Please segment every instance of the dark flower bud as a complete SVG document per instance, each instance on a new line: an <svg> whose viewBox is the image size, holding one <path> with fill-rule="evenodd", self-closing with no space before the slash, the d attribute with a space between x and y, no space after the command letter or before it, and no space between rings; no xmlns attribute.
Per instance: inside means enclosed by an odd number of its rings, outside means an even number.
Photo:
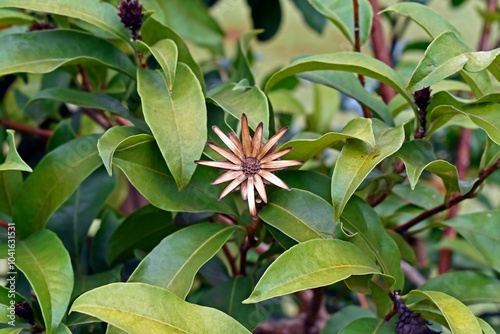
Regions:
<svg viewBox="0 0 500 334"><path fill-rule="evenodd" d="M139 31L143 23L144 14L142 12L144 6L140 5L138 0L121 0L118 6L119 11L118 15L119 15L121 21L127 29L131 30L134 40L139 40L141 39Z"/></svg>
<svg viewBox="0 0 500 334"><path fill-rule="evenodd" d="M431 91L430 87L426 87L412 94L414 98L415 103L418 107L420 109L425 111L426 110L428 105L431 98Z"/></svg>
<svg viewBox="0 0 500 334"><path fill-rule="evenodd" d="M24 301L25 302L18 302L15 306L15 312L17 316L27 321L31 326L35 326L34 316L33 311L31 307L28 302Z"/></svg>
<svg viewBox="0 0 500 334"><path fill-rule="evenodd" d="M394 306L398 314L398 319L396 323L396 329L398 334L427 334L439 333L427 327L431 324L426 320L420 317L420 313L416 313L411 310L406 306L401 298L401 290L394 291Z"/></svg>
<svg viewBox="0 0 500 334"><path fill-rule="evenodd" d="M56 28L56 26L52 24L48 23L43 20L41 21L34 21L32 25L29 27L29 31L50 30Z"/></svg>

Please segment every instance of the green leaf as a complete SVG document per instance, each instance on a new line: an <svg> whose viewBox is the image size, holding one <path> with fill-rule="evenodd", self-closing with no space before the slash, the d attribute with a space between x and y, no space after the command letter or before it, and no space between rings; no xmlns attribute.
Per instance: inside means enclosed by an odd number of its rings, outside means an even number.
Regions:
<svg viewBox="0 0 500 334"><path fill-rule="evenodd" d="M143 110L146 121L150 127L166 162L175 180L180 192L188 184L197 166L194 161L200 157L205 145L207 134L206 124L207 120L207 113L202 89L196 77L188 66L178 62L173 89L169 90L162 73L156 71L138 70L138 91L142 101Z"/></svg>
<svg viewBox="0 0 500 334"><path fill-rule="evenodd" d="M116 180L108 176L104 168L100 168L95 171L86 179L82 182L73 194L50 218L47 222L46 228L56 233L63 243L72 258L79 263L84 246L87 240L88 233L90 226L105 203L106 199L116 186Z"/></svg>
<svg viewBox="0 0 500 334"><path fill-rule="evenodd" d="M440 35L431 43L427 49L424 57L415 70L408 84L408 90L415 91L432 85L460 71L463 75L471 77L469 81L465 78L469 83L471 79L475 82L471 87L477 96L481 96L493 92L490 79L485 71L471 76L462 70L475 73L487 69L495 60L500 51L500 48L489 52L470 52L470 50L453 32L445 32ZM446 48L447 52L443 54L442 49Z"/></svg>
<svg viewBox="0 0 500 334"><path fill-rule="evenodd" d="M16 281L13 282L9 274L6 275L7 283L7 287L0 286L0 323L8 323L13 320L17 323L15 324L25 322L27 321L16 316L11 319L11 310L15 310L15 304L26 301L25 297L15 291L15 285ZM251 293L251 288L250 290L248 293Z"/></svg>
<svg viewBox="0 0 500 334"><path fill-rule="evenodd" d="M26 180L19 194L14 207L13 219L16 224L18 238L22 239L43 228L50 217L72 194L78 187L82 181L102 164L97 151L97 135L93 135L79 138L60 146L46 155L37 166L35 170Z"/></svg>
<svg viewBox="0 0 500 334"><path fill-rule="evenodd" d="M322 198L329 203L331 203L331 179L327 176L318 172L314 171L302 170L290 170L286 171L280 171L275 174L292 188L296 188L308 191Z"/></svg>
<svg viewBox="0 0 500 334"><path fill-rule="evenodd" d="M23 272L33 288L36 294L44 318L46 333L50 334L54 333L65 314L69 303L73 286L73 282L74 276L70 258L68 253L59 239L53 232L46 230L42 230L37 233L22 241L18 241L16 247L16 266Z"/></svg>
<svg viewBox="0 0 500 334"><path fill-rule="evenodd" d="M385 229L386 233L392 238L398 247L400 255L401 255L401 259L407 262L411 265L414 266L417 264L417 260L416 256L415 251L412 247L404 238L402 235L390 229Z"/></svg>
<svg viewBox="0 0 500 334"><path fill-rule="evenodd" d="M215 103L228 113L232 115L237 119L241 119L242 114L245 113L247 117L250 128L255 130L260 122L264 122L263 135L264 138L268 138L269 134L269 110L267 98L258 86L244 86L234 83L228 83L222 90L218 90L214 93L209 95Z"/></svg>
<svg viewBox="0 0 500 334"><path fill-rule="evenodd" d="M478 100L465 100L459 99L446 92L440 92L434 95L429 106L428 110L431 110L428 116L428 129L426 137L430 137L435 132L444 127L457 124L464 127L471 128L481 127L487 134L496 144L500 144L500 120L497 116L498 102L500 102L500 94L495 94L487 95Z"/></svg>
<svg viewBox="0 0 500 334"><path fill-rule="evenodd" d="M324 240L320 239L304 242L292 247L286 251L271 264L255 287L250 297L242 303L254 303L275 297L307 289L330 285L354 275L380 274L380 272L375 263L356 246L344 241L332 239Z"/></svg>
<svg viewBox="0 0 500 334"><path fill-rule="evenodd" d="M371 110L375 116L389 125L394 127L394 121L388 107L381 99L381 98L369 93L361 84L358 79L353 73L338 71L313 71L297 74L297 76L303 79L317 83L322 84L337 90L342 93L355 99L364 106ZM406 100L406 106L408 106L408 102Z"/></svg>
<svg viewBox="0 0 500 334"><path fill-rule="evenodd" d="M318 138L312 139L295 139L281 145L280 149L291 146L293 150L282 158L284 159L307 161L326 148L341 140L352 139L358 139L363 141L371 147L374 145L375 140L373 136L372 126L372 122L370 119L362 118L355 118L348 123L340 133L336 132L330 132Z"/></svg>
<svg viewBox="0 0 500 334"><path fill-rule="evenodd" d="M138 249L148 253L155 247L167 236L181 228L174 224L173 218L171 213L157 208L153 206L149 205L137 210L130 215L119 225L110 238L108 242L106 254L106 261L111 264L119 263L133 257L134 250Z"/></svg>
<svg viewBox="0 0 500 334"><path fill-rule="evenodd" d="M15 131L10 129L6 131L8 136L9 151L8 152L4 162L0 166L0 172L5 171L24 171L31 172L33 171L30 166L25 163L19 155L16 148L15 140L14 135Z"/></svg>
<svg viewBox="0 0 500 334"><path fill-rule="evenodd" d="M422 182L416 184L415 188L411 190L411 186L407 183L403 184L399 184L393 187L393 193L398 197L398 201L404 205L406 203L410 203L414 205L428 210L443 203L444 199L443 195L436 189Z"/></svg>
<svg viewBox="0 0 500 334"><path fill-rule="evenodd" d="M76 139L76 135L71 123L71 119L64 119L58 123L54 130L52 135L49 139L47 145L47 151L49 152L62 145L74 139Z"/></svg>
<svg viewBox="0 0 500 334"><path fill-rule="evenodd" d="M138 128L130 126L116 126L107 130L98 141L97 146L100 156L107 171L110 176L112 175L112 161L114 153L118 149L154 140L152 136L145 134Z"/></svg>
<svg viewBox="0 0 500 334"><path fill-rule="evenodd" d="M108 246L111 236L120 224L121 220L112 209L106 208L101 216L101 221L98 229L92 241L92 245L90 247L89 262L93 273L99 273L107 271L111 269L106 260ZM142 230L138 229L135 232Z"/></svg>
<svg viewBox="0 0 500 334"><path fill-rule="evenodd" d="M233 200L229 196L218 202L219 188L210 185L209 183L219 175L217 171L208 167L199 166L191 181L183 191L179 192L175 182L167 167L155 142L146 142L122 149L114 153L113 163L122 170L133 185L153 205L167 211L198 212L213 212L233 214L237 214L237 210Z"/></svg>
<svg viewBox="0 0 500 334"><path fill-rule="evenodd" d="M216 254L237 228L236 226L228 226L206 223L202 223L185 228L168 236L142 261L134 272L129 278L129 282L141 282L163 287L177 296L184 299L190 290L196 274L201 266Z"/></svg>
<svg viewBox="0 0 500 334"><path fill-rule="evenodd" d="M358 187L374 167L388 156L397 151L403 143L405 135L403 125L393 128L386 128L377 138L373 147L368 146L366 143L355 139L348 139L346 144L342 150L340 156L336 162L332 178L332 197L335 213L334 222L339 218L347 202Z"/></svg>
<svg viewBox="0 0 500 334"><path fill-rule="evenodd" d="M353 321L360 318L373 317L374 319L375 314L358 306L349 305L341 309L333 314L326 323L322 330L321 334L337 334L347 325Z"/></svg>
<svg viewBox="0 0 500 334"><path fill-rule="evenodd" d="M174 0L167 3L157 0L143 0L141 2L147 10L154 11L152 17L164 24L170 26L183 37L200 45L207 47L220 54L223 54L222 45L224 34L214 19L209 14L206 7L198 0Z"/></svg>
<svg viewBox="0 0 500 334"><path fill-rule="evenodd" d="M174 41L178 50L178 61L187 64L196 76L202 87L204 94L206 90L203 73L200 67L196 62L191 55L188 47L181 37L173 30L167 26L150 17L144 23L141 28L141 33L143 41L148 45L153 45L158 42L165 39L170 39Z"/></svg>
<svg viewBox="0 0 500 334"><path fill-rule="evenodd" d="M434 38L446 31L450 31L456 35L462 43L467 44L458 29L454 26L445 18L429 7L424 5L413 2L407 2L403 3L398 3L387 8L382 12L393 12L411 19L420 26L433 38Z"/></svg>
<svg viewBox="0 0 500 334"><path fill-rule="evenodd" d="M165 333L231 333L237 334L250 332L232 318L220 311L188 303L166 290L161 288L141 283L114 283L93 290L81 296L74 302L70 312L75 311L92 315L127 332L136 334Z"/></svg>
<svg viewBox="0 0 500 334"><path fill-rule="evenodd" d="M442 223L453 228L483 255L489 265L498 272L500 272L500 257L497 255L500 254L500 230L498 227L498 222L500 218L500 210L495 210L493 211L486 211L458 216Z"/></svg>
<svg viewBox="0 0 500 334"><path fill-rule="evenodd" d="M253 285L253 280L249 277L242 277L238 276L218 285L215 286L200 297L196 304L215 308L223 312L237 320L249 330L252 331L256 328L259 322L264 320L263 314L260 314L257 305L250 305L242 304L242 301L251 293Z"/></svg>
<svg viewBox="0 0 500 334"><path fill-rule="evenodd" d="M348 38L352 45L355 45L354 17L353 1L333 0L310 0L310 3L321 13L329 19L332 23L336 25L346 38ZM359 30L360 44L362 45L366 43L370 37L373 15L372 8L368 0L362 0L358 2L359 8Z"/></svg>
<svg viewBox="0 0 500 334"><path fill-rule="evenodd" d="M1 9L0 12L0 25L4 26L15 25L29 25L33 22L35 18L33 16L29 15L17 10L5 9Z"/></svg>
<svg viewBox="0 0 500 334"><path fill-rule="evenodd" d="M378 215L369 205L359 198L355 196L350 199L345 208L340 220L342 224L342 231L347 230L353 234L348 236L343 233L335 237L353 242L356 245L372 258L376 260L381 269L384 274L392 276L396 279L395 285L395 289L401 289L404 284L404 275L400 266L401 258L397 245L386 232Z"/></svg>
<svg viewBox="0 0 500 334"><path fill-rule="evenodd" d="M253 24L253 29L262 29L262 33L257 36L259 41L268 41L275 35L278 30L282 20L282 12L281 5L279 0L264 0L266 1L259 0L253 1L247 1L251 11L251 16Z"/></svg>
<svg viewBox="0 0 500 334"><path fill-rule="evenodd" d="M334 214L332 206L322 198L307 191L296 189L290 191L284 190L279 190L272 193L267 204L263 210L259 213L259 217L269 224L286 234L297 241L302 242L314 239L323 239L332 238L334 226L332 218Z"/></svg>
<svg viewBox="0 0 500 334"><path fill-rule="evenodd" d="M388 323L382 319L372 318L359 318L350 323L341 330L338 334L394 334L394 328Z"/></svg>
<svg viewBox="0 0 500 334"><path fill-rule="evenodd" d="M176 43L172 40L168 39L163 39L150 46L140 41L136 42L148 48L160 65L163 71L166 76L166 80L168 88L171 92L174 83L177 64L178 55L178 51Z"/></svg>
<svg viewBox="0 0 500 334"><path fill-rule="evenodd" d="M16 334L20 333L23 329L24 328L2 328L4 329L0 329L0 334Z"/></svg>
<svg viewBox="0 0 500 334"><path fill-rule="evenodd" d="M54 100L69 104L72 104L87 108L93 108L108 111L131 121L135 125L144 131L149 132L149 128L144 121L137 118L117 100L110 96L105 94L91 93L63 87L57 88L49 88L41 91L31 98L29 102L26 104L25 109L34 102L42 100Z"/></svg>
<svg viewBox="0 0 500 334"><path fill-rule="evenodd" d="M437 160L433 146L429 141L419 140L414 140L404 143L394 156L402 160L405 164L408 177L412 189L414 189L423 171L426 170L433 173L441 178L447 190L448 195L455 192L460 192L457 168L445 160Z"/></svg>
<svg viewBox="0 0 500 334"><path fill-rule="evenodd" d="M242 34L238 41L238 44L236 58L234 64L235 71L231 77L231 81L236 83L241 81L245 79L248 80L249 85L254 86L255 84L255 80L253 74L251 70L251 62L249 58L250 48L250 43L253 38L264 31L260 29L256 30L248 31Z"/></svg>
<svg viewBox="0 0 500 334"><path fill-rule="evenodd" d="M477 320L473 313L464 305L454 298L444 293L435 291L425 291L413 290L407 295L410 296L415 295L427 299L436 305L445 318L453 334L466 333L481 333L481 329Z"/></svg>
<svg viewBox="0 0 500 334"><path fill-rule="evenodd" d="M0 37L0 44L4 46L0 54L0 75L22 72L33 73L48 73L61 66L70 64L85 63L90 61L99 63L135 78L136 74L135 66L130 59L117 48L110 43L104 40L86 33L76 31L57 29L31 32L22 34L8 34Z"/></svg>
<svg viewBox="0 0 500 334"><path fill-rule="evenodd" d="M9 215L7 216L12 216L14 205L18 194L21 188L23 183L23 179L21 171L0 171L0 212Z"/></svg>
<svg viewBox="0 0 500 334"><path fill-rule="evenodd" d="M303 72L327 70L335 70L358 73L375 79L393 88L405 98L416 111L412 96L406 90L406 84L402 78L391 68L382 62L367 55L355 52L339 52L333 54L317 55L300 58L295 61L289 66L275 73L269 80L266 85L265 92L269 92L273 86L282 80L290 76Z"/></svg>
<svg viewBox="0 0 500 334"><path fill-rule="evenodd" d="M482 330L484 334L496 334L495 330L490 326L487 322L480 318L477 318L477 319Z"/></svg>
<svg viewBox="0 0 500 334"><path fill-rule="evenodd" d="M419 287L419 290L426 291L439 291L459 300L466 305L488 303L500 303L500 281L494 278L477 271L456 271L437 276L429 280ZM408 304L416 301L413 297L408 300Z"/></svg>
<svg viewBox="0 0 500 334"><path fill-rule="evenodd" d="M76 277L73 290L71 299L73 300L84 293L91 290L110 283L115 283L121 281L121 272L123 268L123 265L120 265L111 270L91 275L86 276L82 276Z"/></svg>
<svg viewBox="0 0 500 334"><path fill-rule="evenodd" d="M131 37L130 31L124 28L117 14L118 10L108 3L97 0L90 0L83 2L68 0L25 0L21 1L15 0L0 0L0 8L10 7L14 7L26 9L33 11L46 12L54 14L76 18L88 22L113 35L120 38L124 41L129 42Z"/></svg>
<svg viewBox="0 0 500 334"><path fill-rule="evenodd" d="M293 2L302 14L303 18L309 27L310 27L314 30L319 34L321 34L326 24L326 20L324 16L317 11L307 0L293 0Z"/></svg>

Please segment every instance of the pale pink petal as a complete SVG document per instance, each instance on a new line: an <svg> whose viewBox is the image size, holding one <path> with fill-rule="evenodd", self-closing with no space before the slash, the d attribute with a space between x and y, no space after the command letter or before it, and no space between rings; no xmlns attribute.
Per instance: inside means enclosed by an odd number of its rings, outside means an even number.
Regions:
<svg viewBox="0 0 500 334"><path fill-rule="evenodd" d="M257 159L259 160L266 154L270 151L270 150L279 140L285 133L288 129L290 127L285 127L280 130L270 139L269 140L260 151L258 155L257 154Z"/></svg>
<svg viewBox="0 0 500 334"><path fill-rule="evenodd" d="M218 200L220 200L223 198L241 184L247 177L247 175L243 174L242 174L231 182L222 192L219 196Z"/></svg>
<svg viewBox="0 0 500 334"><path fill-rule="evenodd" d="M247 200L248 196L247 189L247 180L246 180L242 182L241 187L241 196L243 200Z"/></svg>
<svg viewBox="0 0 500 334"><path fill-rule="evenodd" d="M275 160L277 161L272 161L265 163L261 164L261 168L269 169L278 168L286 168L292 166L296 166L303 165L305 161L293 160Z"/></svg>
<svg viewBox="0 0 500 334"><path fill-rule="evenodd" d="M259 170L258 174L265 179L275 185L279 187L287 190L291 190L292 188L285 183L283 181L273 174L265 170L261 169L262 170Z"/></svg>
<svg viewBox="0 0 500 334"><path fill-rule="evenodd" d="M241 125L242 129L241 130L242 142L243 148L243 152L246 157L250 157L250 156L252 152L252 140L249 131L248 122L247 118L245 114L242 115Z"/></svg>
<svg viewBox="0 0 500 334"><path fill-rule="evenodd" d="M254 184L257 191L264 203L267 203L267 196L263 182L261 177L257 174L256 174L252 177L254 177Z"/></svg>
<svg viewBox="0 0 500 334"><path fill-rule="evenodd" d="M242 170L242 166L240 165L236 165L226 160L222 161L202 161L196 160L198 161L193 161L197 164L212 167L229 170Z"/></svg>
<svg viewBox="0 0 500 334"><path fill-rule="evenodd" d="M215 185L223 183L234 180L235 179L244 173L241 171L228 171L217 178L211 182L211 185Z"/></svg>
<svg viewBox="0 0 500 334"><path fill-rule="evenodd" d="M215 125L212 128L213 130L225 144L239 159L243 161L244 159L243 153L241 151L228 137Z"/></svg>
<svg viewBox="0 0 500 334"><path fill-rule="evenodd" d="M288 147L278 151L265 156L261 159L261 163L264 163L275 160L283 156L291 151L292 151L293 147Z"/></svg>
<svg viewBox="0 0 500 334"><path fill-rule="evenodd" d="M255 158L259 153L261 148L262 140L263 128L263 124L264 123L260 122L254 134L254 136L252 142L252 152L251 157Z"/></svg>
<svg viewBox="0 0 500 334"><path fill-rule="evenodd" d="M209 142L205 143L213 150L222 156L235 164L241 164L242 162L236 155L229 151L221 147L216 144Z"/></svg>
<svg viewBox="0 0 500 334"><path fill-rule="evenodd" d="M255 203L254 186L254 181L253 177L249 177L247 182L248 184L247 186L248 202L250 214L254 219L256 216L256 207Z"/></svg>

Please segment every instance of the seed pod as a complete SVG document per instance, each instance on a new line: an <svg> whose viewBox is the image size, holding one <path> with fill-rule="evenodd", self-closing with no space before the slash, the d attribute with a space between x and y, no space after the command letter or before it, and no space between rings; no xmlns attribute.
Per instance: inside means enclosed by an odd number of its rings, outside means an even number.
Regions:
<svg viewBox="0 0 500 334"><path fill-rule="evenodd" d="M396 323L396 329L398 334L426 334L441 333L435 331L428 328L429 322L421 317L420 318L421 313L416 313L411 310L406 306L401 298L401 290L394 291L394 306L398 314L398 319Z"/></svg>
<svg viewBox="0 0 500 334"><path fill-rule="evenodd" d="M121 0L118 6L119 11L118 15L119 15L121 21L127 29L131 30L134 40L139 40L141 39L139 31L143 23L144 14L142 12L144 6L140 5L138 0Z"/></svg>

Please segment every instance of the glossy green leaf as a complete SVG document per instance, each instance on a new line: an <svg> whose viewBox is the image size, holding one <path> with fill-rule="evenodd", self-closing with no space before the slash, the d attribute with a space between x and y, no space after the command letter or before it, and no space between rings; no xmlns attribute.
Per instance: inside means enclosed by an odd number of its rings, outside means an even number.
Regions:
<svg viewBox="0 0 500 334"><path fill-rule="evenodd" d="M374 318L359 318L350 323L343 328L338 334L394 334L394 328L388 323L382 319Z"/></svg>
<svg viewBox="0 0 500 334"><path fill-rule="evenodd" d="M253 286L253 282L252 278L238 276L225 282L215 286L200 297L196 304L215 308L223 312L237 320L249 330L252 331L256 328L259 322L264 320L265 318L256 305L242 304L242 301L251 293Z"/></svg>
<svg viewBox="0 0 500 334"><path fill-rule="evenodd" d="M340 218L342 225L342 229L350 232L349 236L343 233L335 237L350 241L355 244L367 254L374 259L375 259L384 274L389 275L395 278L395 289L402 289L404 282L404 275L401 269L401 257L397 245L386 232L378 215L366 202L357 197L352 197L346 206Z"/></svg>
<svg viewBox="0 0 500 334"><path fill-rule="evenodd" d="M171 211L194 212L215 212L233 214L238 212L233 201L229 196L219 201L217 199L221 189L209 183L220 174L212 168L199 166L191 181L183 191L179 192L176 184L165 163L155 142L146 142L116 151L113 160L114 164L122 170L130 181L144 197L148 199L150 203L164 210Z"/></svg>
<svg viewBox="0 0 500 334"><path fill-rule="evenodd" d="M181 228L174 224L173 218L171 213L149 205L138 209L124 220L113 233L108 243L106 254L106 261L111 264L121 262L133 257L135 248L148 253L155 247L167 236Z"/></svg>
<svg viewBox="0 0 500 334"><path fill-rule="evenodd" d="M247 117L250 128L255 130L260 122L264 122L264 128L263 137L268 139L269 131L269 110L267 98L258 86L245 86L234 83L230 83L225 86L225 88L209 95L217 105L218 105L224 110L238 119L241 119L242 114L245 113Z"/></svg>
<svg viewBox="0 0 500 334"><path fill-rule="evenodd" d="M21 171L0 171L0 212L5 214L9 216L12 216L14 205L18 194L21 188L23 183L23 179Z"/></svg>
<svg viewBox="0 0 500 334"><path fill-rule="evenodd" d="M174 0L167 3L157 0L144 0L140 3L148 10L154 11L152 17L164 24L170 26L183 37L205 47L222 54L222 43L224 34L214 19L209 14L206 7L198 0Z"/></svg>
<svg viewBox="0 0 500 334"><path fill-rule="evenodd" d="M500 257L497 255L500 254L500 230L498 227L498 222L500 218L500 210L495 210L493 211L486 211L458 216L445 222L446 225L453 228L473 246L478 250L486 260L489 265L497 271L500 272Z"/></svg>
<svg viewBox="0 0 500 334"><path fill-rule="evenodd" d="M500 280L486 275L477 271L456 271L437 276L429 280L419 287L419 290L426 291L439 291L457 299L461 302L467 305L486 303L500 303ZM415 301L413 297L407 301L410 303Z"/></svg>
<svg viewBox="0 0 500 334"><path fill-rule="evenodd" d="M237 228L236 226L228 226L205 223L190 226L166 237L158 246L153 249L139 265L129 279L129 282L141 282L163 287L177 296L181 298L185 298L191 288L195 276L201 266L216 254Z"/></svg>
<svg viewBox="0 0 500 334"><path fill-rule="evenodd" d="M465 100L459 99L446 92L441 92L434 95L428 110L431 110L428 116L428 128L427 137L429 137L438 130L444 127L457 124L464 127L471 128L481 127L487 134L496 144L500 144L500 120L497 116L498 102L500 102L500 94L495 94L487 95L478 100Z"/></svg>
<svg viewBox="0 0 500 334"><path fill-rule="evenodd" d="M268 93L267 96L269 100L275 114L281 114L303 116L307 114L307 113L303 104L294 96L292 92L282 89L274 90Z"/></svg>
<svg viewBox="0 0 500 334"><path fill-rule="evenodd" d="M242 303L254 303L275 297L311 288L329 285L345 279L353 275L364 275L381 273L375 263L356 246L344 241L332 239L324 240L311 240L292 247L286 251L271 264L255 287L250 297Z"/></svg>
<svg viewBox="0 0 500 334"><path fill-rule="evenodd" d="M196 62L191 55L188 47L181 37L171 28L150 17L144 23L141 28L141 33L143 41L148 45L153 45L158 42L165 39L170 39L174 41L178 50L178 61L184 63L189 66L198 79L202 87L204 93L206 91L203 73L200 67Z"/></svg>
<svg viewBox="0 0 500 334"><path fill-rule="evenodd" d="M22 241L18 241L16 245L16 266L25 274L37 296L45 323L45 327L47 334L55 333L57 327L65 315L67 307L69 303L73 286L74 275L69 255L62 243L54 233L47 230L42 230L37 233Z"/></svg>
<svg viewBox="0 0 500 334"><path fill-rule="evenodd" d="M329 203L331 203L331 179L327 176L318 172L314 171L302 170L290 170L286 171L280 171L275 174L287 184L293 188L301 189L312 193L322 198Z"/></svg>
<svg viewBox="0 0 500 334"><path fill-rule="evenodd" d="M249 8L250 6L251 16L252 20L254 29L261 29L262 33L257 36L259 41L267 41L271 39L277 32L280 26L282 19L282 8L280 0L255 0L251 1L247 1Z"/></svg>
<svg viewBox="0 0 500 334"><path fill-rule="evenodd" d="M47 143L47 151L51 151L60 146L76 138L76 134L73 128L71 123L71 119L64 119L58 123L54 130L52 135L49 139Z"/></svg>
<svg viewBox="0 0 500 334"><path fill-rule="evenodd" d="M490 326L487 322L480 318L477 318L478 321L482 331L483 331L484 334L496 334L495 330Z"/></svg>
<svg viewBox="0 0 500 334"><path fill-rule="evenodd" d="M352 73L337 71L314 71L297 74L297 76L306 80L325 85L335 89L342 93L355 99L364 106L371 110L375 116L391 126L394 126L394 121L386 104L377 96L369 93L361 84L356 76ZM405 100L407 107L409 102Z"/></svg>
<svg viewBox="0 0 500 334"><path fill-rule="evenodd" d="M116 186L116 180L108 176L104 168L101 167L95 171L87 178L83 181L67 201L63 203L59 209L50 217L46 224L46 228L56 233L63 243L72 258L79 263L83 248L87 240L88 233L90 226L105 203L106 199Z"/></svg>
<svg viewBox="0 0 500 334"><path fill-rule="evenodd" d="M124 148L129 146L155 140L152 136L143 133L139 128L130 126L116 126L107 130L98 141L97 146L100 156L107 171L110 176L112 175L112 161L114 153L117 149Z"/></svg>
<svg viewBox="0 0 500 334"><path fill-rule="evenodd" d="M112 269L112 266L108 265L106 260L108 245L111 237L114 232L122 222L115 211L107 207L101 215L101 221L98 229L92 241L92 245L90 246L89 263L93 273L100 273L108 271ZM109 200L110 196L108 196L108 202ZM139 229L134 232L140 231Z"/></svg>
<svg viewBox="0 0 500 334"><path fill-rule="evenodd" d="M421 208L427 209L427 210L439 205L444 202L444 196L436 189L422 182L419 183L418 182L413 190L410 185L411 184L406 183L397 185L393 187L393 192L398 198L398 200L402 200L403 204L406 203L410 203Z"/></svg>
<svg viewBox="0 0 500 334"><path fill-rule="evenodd" d="M17 236L22 239L43 228L50 217L72 194L78 187L82 181L102 164L97 151L97 136L93 135L79 138L60 146L46 155L38 165L35 170L26 180L19 194L14 207L13 217L17 230Z"/></svg>
<svg viewBox="0 0 500 334"><path fill-rule="evenodd" d="M106 66L135 78L136 74L135 66L130 59L117 48L110 43L104 40L86 33L70 30L57 29L38 31L22 34L13 34L0 36L0 44L4 46L0 54L0 75L22 72L35 73L48 73L61 66L92 61Z"/></svg>
<svg viewBox="0 0 500 334"><path fill-rule="evenodd" d="M251 62L249 58L250 47L250 43L252 39L264 31L262 30L251 30L253 31L248 31L242 34L238 41L237 51L236 58L234 64L235 71L231 77L231 81L236 83L242 80L246 79L251 86L255 85L255 80L251 68Z"/></svg>
<svg viewBox="0 0 500 334"><path fill-rule="evenodd" d="M265 93L269 92L273 86L283 79L296 74L304 72L327 70L335 70L358 73L375 79L393 88L404 97L414 109L413 98L406 90L406 84L402 78L391 68L382 62L367 55L355 52L339 52L332 54L317 55L300 58L295 61L289 66L275 73L266 84Z"/></svg>
<svg viewBox="0 0 500 334"><path fill-rule="evenodd" d="M445 32L440 35L431 43L427 49L424 57L415 70L408 84L408 90L415 91L427 87L448 77L462 70L475 73L486 69L493 63L500 52L500 48L487 52L470 52L470 50L453 32ZM474 80L482 95L492 93L491 83L485 71L482 75L482 80ZM447 53L441 52L446 47Z"/></svg>
<svg viewBox="0 0 500 334"><path fill-rule="evenodd" d="M307 191L296 189L290 191L284 190L279 190L272 193L265 208L259 213L259 217L267 223L278 229L298 242L302 242L314 239L322 239L332 238L333 230L334 226L333 221L334 212L332 206L322 198Z"/></svg>
<svg viewBox="0 0 500 334"><path fill-rule="evenodd" d="M408 178L412 189L414 189L423 171L426 170L433 173L442 179L448 194L460 191L457 168L445 160L438 160L434 152L433 146L429 141L419 140L414 140L404 143L394 156L402 160L405 164Z"/></svg>
<svg viewBox="0 0 500 334"><path fill-rule="evenodd" d="M74 89L60 87L58 88L49 88L41 91L31 98L29 102L26 104L25 109L34 102L42 100L53 100L76 105L87 108L91 108L108 111L131 121L135 125L145 131L149 131L148 127L143 120L138 119L116 99L106 94L90 93Z"/></svg>
<svg viewBox="0 0 500 334"><path fill-rule="evenodd" d="M318 153L339 141L349 139L358 139L367 143L370 147L374 145L375 140L373 136L372 125L371 120L363 118L357 118L350 121L341 132L330 132L318 138L310 139L295 139L281 145L280 149L291 146L293 150L284 156L283 159L298 160L306 161L313 157Z"/></svg>
<svg viewBox="0 0 500 334"><path fill-rule="evenodd" d="M422 297L429 300L436 305L445 318L453 334L466 333L481 333L481 329L477 320L473 313L464 305L454 298L444 293L435 291L425 291L413 290L408 294L409 296L413 295Z"/></svg>
<svg viewBox="0 0 500 334"><path fill-rule="evenodd" d="M2 328L4 329L0 329L0 334L16 334L20 333L23 329L24 328Z"/></svg>
<svg viewBox="0 0 500 334"><path fill-rule="evenodd" d="M321 334L337 334L347 325L353 321L360 318L375 317L375 314L358 306L350 305L341 309L333 314L326 323L322 330Z"/></svg>
<svg viewBox="0 0 500 334"><path fill-rule="evenodd" d="M94 316L127 332L136 334L165 333L231 333L237 334L250 332L232 318L222 312L217 310L188 303L166 290L161 288L141 283L115 283L92 290L81 296L74 302L70 312L76 311Z"/></svg>
<svg viewBox="0 0 500 334"><path fill-rule="evenodd" d="M33 22L35 18L33 16L29 15L17 10L7 9L0 9L0 25L4 26L13 25L22 25L24 24L29 25Z"/></svg>
<svg viewBox="0 0 500 334"><path fill-rule="evenodd" d="M73 300L84 293L91 290L110 283L116 283L121 281L121 272L123 268L123 265L120 265L111 270L91 275L85 276L87 275L77 276L75 279L74 287L71 299Z"/></svg>
<svg viewBox="0 0 500 334"><path fill-rule="evenodd" d="M343 34L347 37L353 46L355 44L354 17L353 1L331 0L310 0L310 3L321 13L329 19L332 23L336 25ZM359 8L358 7L359 15L359 32L360 44L362 45L366 43L370 37L373 15L372 8L368 0L363 0L358 2Z"/></svg>
<svg viewBox="0 0 500 334"><path fill-rule="evenodd" d="M388 128L380 133L373 147L370 147L364 142L357 140L348 139L335 166L332 178L332 194L333 206L335 210L335 221L339 218L346 204L349 199L373 168L380 162L400 148L404 140L404 130L402 125L395 128Z"/></svg>
<svg viewBox="0 0 500 334"><path fill-rule="evenodd" d="M401 259L407 262L411 265L414 266L417 264L417 260L416 256L415 251L412 247L405 239L402 235L390 229L386 229L386 233L392 238L398 247L400 255L401 255Z"/></svg>
<svg viewBox="0 0 500 334"><path fill-rule="evenodd" d="M76 18L88 22L113 35L120 38L125 41L130 41L130 31L124 28L117 14L118 10L108 3L97 0L90 0L83 2L68 0L25 0L21 1L13 0L0 0L0 8L9 7L14 7L26 9L33 11L46 12L54 14Z"/></svg>
<svg viewBox="0 0 500 334"><path fill-rule="evenodd" d="M166 162L175 180L180 192L188 184L197 166L193 161L200 158L205 145L207 135L206 122L206 107L202 89L196 77L187 65L178 62L173 89L169 90L163 75L158 71L138 70L138 92L141 97L145 119L151 129Z"/></svg>
<svg viewBox="0 0 500 334"><path fill-rule="evenodd" d="M150 46L140 41L137 42L148 48L160 65L163 71L166 76L166 80L168 88L171 92L174 83L177 64L178 56L178 51L177 46L173 40L167 39L163 39Z"/></svg>
<svg viewBox="0 0 500 334"><path fill-rule="evenodd" d="M310 4L308 0L293 0L293 2L297 7L300 11L307 25L320 34L323 31L326 24L326 18L320 13Z"/></svg>
<svg viewBox="0 0 500 334"><path fill-rule="evenodd" d="M7 139L9 146L9 150L6 157L4 162L0 166L0 172L7 171L23 171L32 172L31 167L24 162L17 151L15 141L14 135L15 131L13 130L7 130L8 139Z"/></svg>

